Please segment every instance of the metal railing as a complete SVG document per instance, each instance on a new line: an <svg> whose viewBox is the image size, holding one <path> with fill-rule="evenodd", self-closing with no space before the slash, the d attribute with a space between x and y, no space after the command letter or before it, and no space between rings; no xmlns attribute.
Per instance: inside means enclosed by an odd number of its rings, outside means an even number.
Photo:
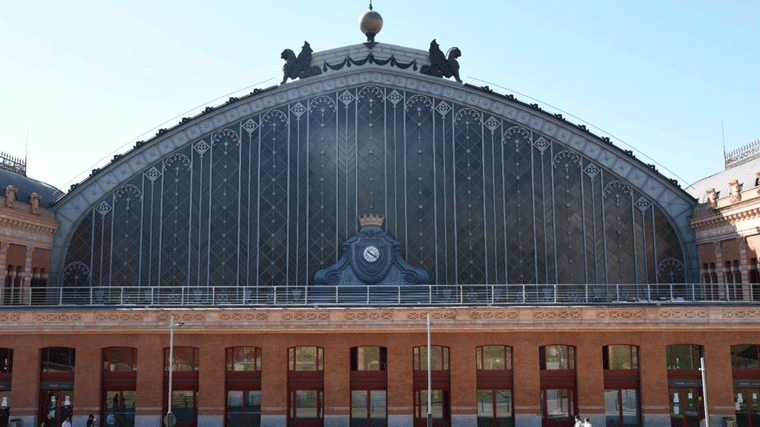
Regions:
<svg viewBox="0 0 760 427"><path fill-rule="evenodd" d="M129 307L244 307L373 306L482 306L620 304L655 304L760 303L760 284L560 284L554 285L510 284L506 285L427 285L385 286L381 285L241 287L233 286L187 287L61 287L0 290L0 306L69 307L104 307L108 306Z"/></svg>

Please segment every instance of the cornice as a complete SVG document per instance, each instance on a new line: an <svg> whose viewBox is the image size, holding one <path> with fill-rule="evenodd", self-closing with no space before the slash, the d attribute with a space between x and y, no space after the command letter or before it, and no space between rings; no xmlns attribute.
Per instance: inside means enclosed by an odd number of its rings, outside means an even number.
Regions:
<svg viewBox="0 0 760 427"><path fill-rule="evenodd" d="M697 231L728 225L733 225L739 222L754 219L760 217L760 200L754 199L745 204L743 203L732 205L725 208L721 208L708 211L703 211L693 215L690 219L693 228Z"/></svg>
<svg viewBox="0 0 760 427"><path fill-rule="evenodd" d="M53 236L58 228L59 222L53 219L44 218L36 215L20 212L16 210L8 208L0 208L0 229L5 229L22 230L34 233Z"/></svg>
<svg viewBox="0 0 760 427"><path fill-rule="evenodd" d="M183 330L191 330L195 333L235 333L242 330L259 333L350 332L425 331L426 317L430 315L437 331L460 332L496 330L533 331L585 330L589 331L617 329L651 330L738 330L744 328L755 330L760 326L760 307L726 306L694 307L662 306L642 307L539 307L517 308L355 309L268 309L228 310L85 310L78 311L26 310L0 312L0 330L4 333L59 333L64 330L74 333L95 333L108 331L165 333L171 315L184 324Z"/></svg>

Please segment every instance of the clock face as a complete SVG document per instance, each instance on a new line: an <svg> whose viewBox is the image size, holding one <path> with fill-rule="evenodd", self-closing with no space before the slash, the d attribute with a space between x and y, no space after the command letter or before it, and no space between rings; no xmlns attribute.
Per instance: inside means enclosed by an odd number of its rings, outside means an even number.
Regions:
<svg viewBox="0 0 760 427"><path fill-rule="evenodd" d="M366 261L372 263L377 261L379 257L380 254L378 249L374 246L368 246L364 249L363 254L363 256Z"/></svg>

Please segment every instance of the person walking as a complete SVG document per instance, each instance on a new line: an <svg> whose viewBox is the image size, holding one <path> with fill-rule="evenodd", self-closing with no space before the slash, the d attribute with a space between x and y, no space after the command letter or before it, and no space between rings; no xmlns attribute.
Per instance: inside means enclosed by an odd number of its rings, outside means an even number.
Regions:
<svg viewBox="0 0 760 427"><path fill-rule="evenodd" d="M584 426L582 427L592 427L592 425L589 418L585 418L585 420L582 425Z"/></svg>
<svg viewBox="0 0 760 427"><path fill-rule="evenodd" d="M68 416L62 423L61 427L71 427L71 420Z"/></svg>
<svg viewBox="0 0 760 427"><path fill-rule="evenodd" d="M574 427L583 427L583 423L579 415L575 415L574 420Z"/></svg>
<svg viewBox="0 0 760 427"><path fill-rule="evenodd" d="M95 427L95 419L93 414L89 414L87 422L86 427Z"/></svg>

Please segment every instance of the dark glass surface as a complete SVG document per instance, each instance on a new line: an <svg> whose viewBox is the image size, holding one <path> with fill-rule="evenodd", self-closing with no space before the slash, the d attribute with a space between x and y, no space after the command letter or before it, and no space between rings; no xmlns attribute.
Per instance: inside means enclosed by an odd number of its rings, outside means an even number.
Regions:
<svg viewBox="0 0 760 427"><path fill-rule="evenodd" d="M615 287L615 298L632 301L644 296L636 283L683 283L686 279L681 239L663 210L620 177L582 153L505 117L494 117L451 100L388 87L368 85L295 100L285 106L241 118L220 131L194 139L138 172L84 213L67 246L62 279L65 286L92 286L107 289L116 286L161 286L161 300L200 304L242 297L233 290L244 285L256 288L249 297L267 297L270 286L288 286L287 298L297 300L303 287L311 284L315 272L338 261L341 243L358 229L358 215L369 213L384 214L386 230L401 243L401 252L412 265L427 269L434 284L533 284L530 294L551 301L554 290L539 285L559 283L600 284L591 297L601 299L612 296L604 284L632 284ZM688 288L663 286L662 290L689 299ZM211 293L209 286L228 286L228 292ZM519 296L499 294L506 302Z"/></svg>

